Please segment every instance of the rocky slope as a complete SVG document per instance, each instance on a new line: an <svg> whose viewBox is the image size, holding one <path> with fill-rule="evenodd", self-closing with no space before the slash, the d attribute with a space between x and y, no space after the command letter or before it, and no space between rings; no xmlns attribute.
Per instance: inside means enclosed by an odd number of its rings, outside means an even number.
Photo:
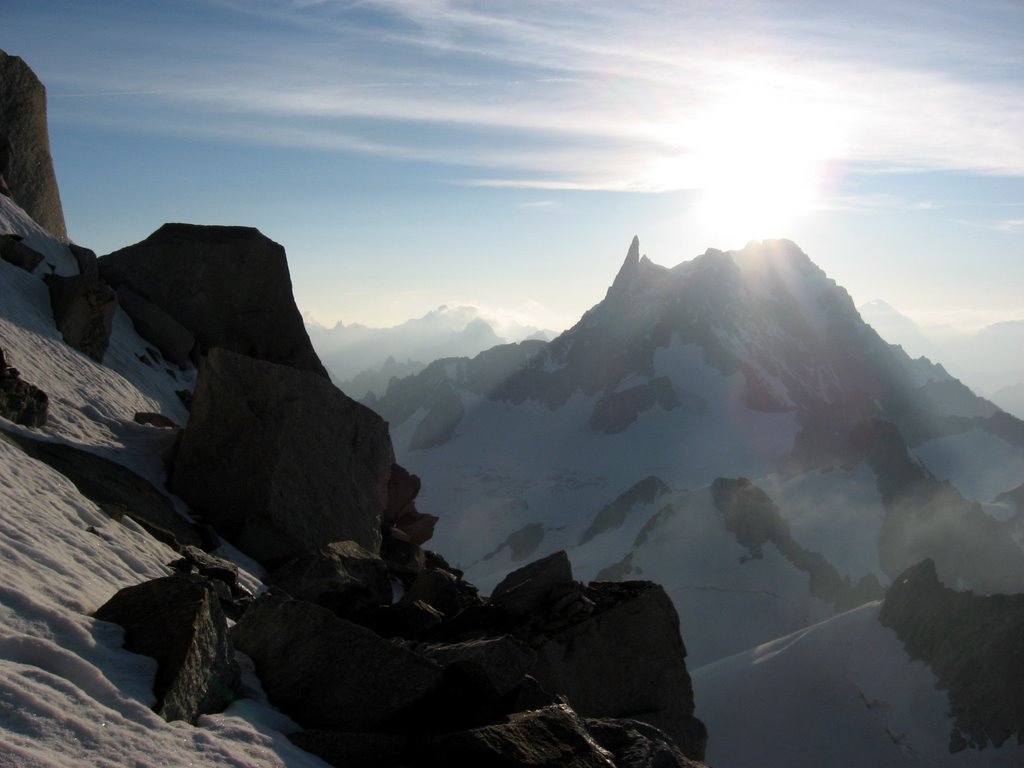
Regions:
<svg viewBox="0 0 1024 768"><path fill-rule="evenodd" d="M580 584L563 552L510 573L487 599L439 556L422 548L437 519L415 508L422 482L396 464L386 423L330 385L297 318L283 250L252 229L167 225L142 243L101 259L46 232L9 198L0 198L0 226L10 242L0 266L0 348L3 352L0 434L0 680L0 762L20 765L161 763L331 765L692 766L704 755L707 733L696 717L678 618L662 588L650 582ZM129 650L152 660L133 664Z"/></svg>

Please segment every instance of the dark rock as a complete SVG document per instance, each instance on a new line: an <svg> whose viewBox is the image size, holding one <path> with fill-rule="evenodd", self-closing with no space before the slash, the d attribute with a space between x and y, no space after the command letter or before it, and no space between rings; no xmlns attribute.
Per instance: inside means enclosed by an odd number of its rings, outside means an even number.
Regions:
<svg viewBox="0 0 1024 768"><path fill-rule="evenodd" d="M491 595L491 603L501 608L513 619L526 618L543 607L547 603L557 599L575 586L570 564L565 551L559 551L510 573L496 586Z"/></svg>
<svg viewBox="0 0 1024 768"><path fill-rule="evenodd" d="M547 690L565 695L573 708L589 717L634 718L664 730L689 758L703 760L707 731L693 716L694 705L691 681L685 665L686 651L680 634L678 617L671 601L660 586L650 582L592 583L585 594L595 607L590 615L580 615L578 620L559 630L551 631L536 648L538 661L533 674Z"/></svg>
<svg viewBox="0 0 1024 768"><path fill-rule="evenodd" d="M535 660L535 654L521 642L507 635L496 637L471 640L458 643L418 646L417 651L443 667L450 678L456 678L465 698L476 706L486 702L494 702L519 688L532 668Z"/></svg>
<svg viewBox="0 0 1024 768"><path fill-rule="evenodd" d="M463 608L458 585L458 579L447 571L430 568L424 568L415 577L412 583L400 601L403 606L417 601L421 601L429 605L448 619L454 616Z"/></svg>
<svg viewBox="0 0 1024 768"><path fill-rule="evenodd" d="M180 426L171 419L163 414L150 412L136 412L133 417L133 421L139 424L164 428L180 429Z"/></svg>
<svg viewBox="0 0 1024 768"><path fill-rule="evenodd" d="M701 412L707 405L693 395L683 399L677 394L669 378L663 376L621 391L617 391L603 396L595 405L587 425L593 430L611 434L622 432L635 421L639 414L649 410L657 405L667 412L683 405L690 412Z"/></svg>
<svg viewBox="0 0 1024 768"><path fill-rule="evenodd" d="M584 721L586 729L600 746L612 753L616 768L699 768L700 764L686 757L665 733L654 727L636 720L624 719L599 719L589 718Z"/></svg>
<svg viewBox="0 0 1024 768"><path fill-rule="evenodd" d="M543 541L546 532L543 525L539 523L529 523L510 533L502 543L494 550L484 555L483 560L488 560L507 548L509 550L511 561L516 562L521 561L532 555Z"/></svg>
<svg viewBox="0 0 1024 768"><path fill-rule="evenodd" d="M179 447L168 485L246 553L270 567L304 552L315 551L334 541L352 540L374 553L381 547L381 514L386 504L388 476L394 459L387 424L373 412L352 400L317 375L214 348L201 364L190 417Z"/></svg>
<svg viewBox="0 0 1024 768"><path fill-rule="evenodd" d="M925 560L901 573L889 588L880 611L880 623L894 629L911 657L925 661L935 672L941 688L948 689L951 712L956 724L950 740L950 747L984 749L990 742L998 748L1014 736L1018 744L1024 743L1024 594L980 596L950 589L939 582L934 561Z"/></svg>
<svg viewBox="0 0 1024 768"><path fill-rule="evenodd" d="M389 733L343 733L321 730L307 730L288 735L289 740L298 747L318 757L336 768L378 768L399 765L409 739L405 735Z"/></svg>
<svg viewBox="0 0 1024 768"><path fill-rule="evenodd" d="M104 282L88 275L63 276L52 274L45 277L49 289L51 305L56 325L67 343L100 363L109 343L114 313L117 308L117 297L113 290Z"/></svg>
<svg viewBox="0 0 1024 768"><path fill-rule="evenodd" d="M97 255L91 249L80 246L74 243L69 243L68 247L75 259L79 269L79 274L95 278L99 278Z"/></svg>
<svg viewBox="0 0 1024 768"><path fill-rule="evenodd" d="M154 709L167 721L186 720L194 724L200 715L221 711L238 696L240 689L240 674L228 636L226 620L212 588L203 580L184 576L170 576L122 589L95 612L96 618L116 623L125 628L125 648L130 651L154 657L159 664L153 690L158 699Z"/></svg>
<svg viewBox="0 0 1024 768"><path fill-rule="evenodd" d="M17 369L8 366L3 349L0 347L0 416L21 425L29 427L40 427L46 424L48 410L48 396L39 388L22 380Z"/></svg>
<svg viewBox="0 0 1024 768"><path fill-rule="evenodd" d="M272 573L266 582L282 589L294 598L316 603L330 610L340 617L349 618L368 608L392 603L392 588L387 568L382 559L352 541L332 542L315 553L301 555Z"/></svg>
<svg viewBox="0 0 1024 768"><path fill-rule="evenodd" d="M1 234L0 239L0 256L3 260L28 272L33 272L43 260L43 255L21 242L21 236L10 234Z"/></svg>
<svg viewBox="0 0 1024 768"><path fill-rule="evenodd" d="M293 297L291 282L284 249L253 228L243 227L166 224L143 241L100 258L100 274L116 288L126 285L168 314L196 337L204 351L216 347L313 373L326 380L328 375L313 349Z"/></svg>
<svg viewBox="0 0 1024 768"><path fill-rule="evenodd" d="M47 121L45 88L25 62L19 57L0 52L0 175L5 181L10 197L42 227L61 240L67 240L67 233L50 149Z"/></svg>
<svg viewBox="0 0 1024 768"><path fill-rule="evenodd" d="M500 723L440 736L423 745L418 765L443 766L447 768L477 768L482 765L491 768L614 768L611 754L599 746L588 733L577 715L569 707L556 705L537 710L513 714Z"/></svg>
<svg viewBox="0 0 1024 768"><path fill-rule="evenodd" d="M390 572L401 580L407 587L412 584L416 576L425 566L426 555L423 549L412 541L401 530L392 528L385 531L381 546L381 556L385 561Z"/></svg>
<svg viewBox="0 0 1024 768"><path fill-rule="evenodd" d="M384 511L385 526L399 529L415 544L422 545L432 537L435 526L438 520L437 516L421 513L416 509L415 501L421 486L420 477L411 474L399 465L393 464L388 484L388 496L387 505Z"/></svg>
<svg viewBox="0 0 1024 768"><path fill-rule="evenodd" d="M182 558L167 565L186 574L194 571L205 578L217 581L227 586L231 595L235 597L242 596L243 592L238 579L238 566L232 562L208 553L195 546L187 545L181 548Z"/></svg>
<svg viewBox="0 0 1024 768"><path fill-rule="evenodd" d="M66 444L32 439L20 434L6 433L7 437L33 458L49 465L76 486L79 492L112 516L124 514L137 523L155 538L175 548L185 545L201 546L202 538L196 527L178 513L169 498L160 492L148 481L120 464Z"/></svg>
<svg viewBox="0 0 1024 768"><path fill-rule="evenodd" d="M598 511L590 525L580 538L580 545L584 544L601 533L619 528L625 521L627 516L634 506L651 503L670 492L669 487L656 476L651 475L636 483L610 503Z"/></svg>
<svg viewBox="0 0 1024 768"><path fill-rule="evenodd" d="M120 305L130 317L137 332L148 341L157 347L166 359L182 368L188 367L196 344L195 336L171 315L152 302L146 299L125 283L117 287L117 295Z"/></svg>
<svg viewBox="0 0 1024 768"><path fill-rule="evenodd" d="M323 729L344 732L366 732L375 730L427 695L441 680L442 670L439 665L364 628L335 616L325 608L271 591L259 597L231 631L235 646L252 659L263 687L270 700L304 728Z"/></svg>

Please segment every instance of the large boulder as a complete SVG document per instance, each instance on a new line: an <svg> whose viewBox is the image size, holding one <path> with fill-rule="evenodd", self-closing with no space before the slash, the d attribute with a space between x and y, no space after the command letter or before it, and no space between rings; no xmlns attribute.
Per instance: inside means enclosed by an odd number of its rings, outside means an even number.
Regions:
<svg viewBox="0 0 1024 768"><path fill-rule="evenodd" d="M48 412L48 395L37 387L20 379L20 371L8 365L2 348L0 348L0 416L21 425L32 427L40 427L46 424Z"/></svg>
<svg viewBox="0 0 1024 768"><path fill-rule="evenodd" d="M556 622L540 637L533 639L538 660L533 674L546 689L565 696L576 711L590 717L633 718L657 727L672 737L685 756L702 761L706 745L706 729L694 716L694 702L691 681L685 663L686 651L680 634L678 615L663 588L651 582L634 581L617 583L599 582L590 584L583 593L588 609L566 617L561 628Z"/></svg>
<svg viewBox="0 0 1024 768"><path fill-rule="evenodd" d="M195 336L168 313L143 297L125 283L117 289L117 297L120 305L130 317L137 332L155 346L167 360L183 368L188 367L196 344Z"/></svg>
<svg viewBox="0 0 1024 768"><path fill-rule="evenodd" d="M328 380L328 374L313 349L295 301L284 248L250 227L177 224L165 224L144 240L100 258L100 274L118 290L125 285L175 319L196 338L203 349L219 347L256 358L312 372Z"/></svg>
<svg viewBox="0 0 1024 768"><path fill-rule="evenodd" d="M157 700L154 710L168 721L185 720L194 723L200 715L221 711L240 694L240 672L228 634L227 623L213 588L203 578L178 575L161 578L121 590L95 612L96 618L121 625L125 630L125 649L155 658L159 666L153 687Z"/></svg>
<svg viewBox="0 0 1024 768"><path fill-rule="evenodd" d="M45 277L49 289L51 305L55 322L65 342L97 361L101 362L109 344L114 314L117 308L117 296L109 285L93 276L83 274L68 276L50 274Z"/></svg>
<svg viewBox="0 0 1024 768"><path fill-rule="evenodd" d="M372 732L427 696L441 682L443 671L440 665L366 629L336 616L326 608L291 598L273 590L258 598L232 630L234 645L252 659L264 690L271 701L304 728L349 732Z"/></svg>
<svg viewBox="0 0 1024 768"><path fill-rule="evenodd" d="M368 608L392 604L393 590L386 564L380 557L351 541L333 542L314 553L301 555L272 573L267 582L282 589L294 598L309 601L327 608L342 618L349 618Z"/></svg>
<svg viewBox="0 0 1024 768"><path fill-rule="evenodd" d="M476 768L483 765L492 768L615 768L611 753L599 746L587 731L577 714L563 704L513 714L500 723L439 736L426 745L421 756L424 760L420 765L443 765L447 768Z"/></svg>
<svg viewBox="0 0 1024 768"><path fill-rule="evenodd" d="M382 514L387 500L387 484L394 458L387 425L378 415L343 394L327 380L306 371L262 361L223 349L213 349L201 363L189 422L183 434L170 479L170 488L204 516L225 536L251 556L272 568L303 552L314 552L335 541L351 540L374 553L380 551Z"/></svg>
<svg viewBox="0 0 1024 768"><path fill-rule="evenodd" d="M49 144L45 88L27 64L19 57L0 52L0 188L6 187L6 193L41 226L61 240L67 240L67 232Z"/></svg>

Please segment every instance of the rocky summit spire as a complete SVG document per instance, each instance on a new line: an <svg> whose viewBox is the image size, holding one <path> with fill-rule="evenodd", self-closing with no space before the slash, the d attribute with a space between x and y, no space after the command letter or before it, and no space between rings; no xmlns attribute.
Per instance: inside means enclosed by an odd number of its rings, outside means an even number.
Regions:
<svg viewBox="0 0 1024 768"><path fill-rule="evenodd" d="M639 269L640 261L639 243L638 236L634 235L625 259L609 291L610 294L621 290L632 281Z"/></svg>
<svg viewBox="0 0 1024 768"><path fill-rule="evenodd" d="M50 150L47 124L45 88L25 62L17 56L10 56L0 49L0 178L0 190L12 199L40 225L61 240L67 241L66 227Z"/></svg>

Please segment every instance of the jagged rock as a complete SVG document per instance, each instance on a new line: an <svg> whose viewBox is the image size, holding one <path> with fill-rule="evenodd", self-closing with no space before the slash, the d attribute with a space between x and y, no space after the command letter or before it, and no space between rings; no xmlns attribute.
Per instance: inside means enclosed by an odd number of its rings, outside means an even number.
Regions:
<svg viewBox="0 0 1024 768"><path fill-rule="evenodd" d="M373 731L430 693L441 681L442 669L439 665L362 627L335 616L327 609L304 601L294 600L272 590L259 597L231 631L235 646L252 659L263 687L270 700L304 728L352 732Z"/></svg>
<svg viewBox="0 0 1024 768"><path fill-rule="evenodd" d="M0 416L21 425L31 427L40 427L46 424L48 410L48 396L41 389L21 379L19 371L7 365L3 349L0 347Z"/></svg>
<svg viewBox="0 0 1024 768"><path fill-rule="evenodd" d="M154 657L159 664L153 690L158 699L154 709L167 721L186 720L194 724L200 715L222 711L240 693L240 670L234 659L225 617L213 590L202 578L184 576L169 576L122 589L95 612L96 618L116 623L125 628L125 648L130 651Z"/></svg>
<svg viewBox="0 0 1024 768"><path fill-rule="evenodd" d="M696 760L703 759L707 733L702 723L693 717L694 705L691 681L685 665L686 651L680 634L678 616L664 589L652 582L638 582L590 584L584 595L595 605L590 615L576 614L580 618L561 629L549 631L536 648L538 660L533 674L547 690L565 695L575 710L589 717L635 718L660 728L673 738L685 755Z"/></svg>
<svg viewBox="0 0 1024 768"><path fill-rule="evenodd" d="M117 308L117 297L113 290L104 282L88 275L63 276L52 274L45 277L49 289L51 305L56 325L67 343L100 363L109 343L114 313Z"/></svg>
<svg viewBox="0 0 1024 768"><path fill-rule="evenodd" d="M615 768L611 753L600 747L588 733L577 715L563 704L511 715L501 723L439 736L423 747L418 765L442 765L448 768L477 768L482 765L491 768Z"/></svg>
<svg viewBox="0 0 1024 768"><path fill-rule="evenodd" d="M937 576L935 562L926 559L903 572L893 583L886 594L879 617L882 624L894 629L912 658L924 660L935 672L941 688L948 689L950 708L957 727L951 736L951 752L956 744L982 749L991 742L998 748L1013 736L1020 745L1024 741L1024 594L979 596L969 592L957 592L943 585Z"/></svg>
<svg viewBox="0 0 1024 768"><path fill-rule="evenodd" d="M292 294L291 282L284 249L253 228L180 224L165 224L143 241L99 258L101 275L118 290L125 284L192 332L204 351L216 347L316 374L326 380L328 375L313 349Z"/></svg>
<svg viewBox="0 0 1024 768"><path fill-rule="evenodd" d="M456 615L462 608L461 598L456 577L446 571L432 568L424 568L418 573L400 601L403 606L414 602L421 601L432 607L445 617L450 618Z"/></svg>
<svg viewBox="0 0 1024 768"><path fill-rule="evenodd" d="M586 729L599 745L612 754L616 768L699 768L700 764L686 757L666 734L653 726L635 720L625 719L599 719L589 718L584 721Z"/></svg>
<svg viewBox="0 0 1024 768"><path fill-rule="evenodd" d="M340 617L350 618L367 608L390 604L392 600L392 588L387 567L382 559L352 541L332 542L314 553L301 555L272 573L266 582L280 588L294 598L309 601L327 608Z"/></svg>
<svg viewBox="0 0 1024 768"><path fill-rule="evenodd" d="M166 311L146 299L125 283L117 288L117 295L119 303L132 320L136 330L141 336L157 347L166 359L182 368L188 367L197 341L193 334Z"/></svg>
<svg viewBox="0 0 1024 768"><path fill-rule="evenodd" d="M289 740L298 747L318 757L336 768L377 768L400 765L402 756L409 739L405 735L389 733L343 733L321 730L307 730L288 735Z"/></svg>
<svg viewBox="0 0 1024 768"><path fill-rule="evenodd" d="M9 196L42 227L61 240L67 240L66 227L50 150L47 121L45 88L27 64L19 57L0 52L0 176L6 184Z"/></svg>
<svg viewBox="0 0 1024 768"><path fill-rule="evenodd" d="M381 545L381 556L385 561L390 572L402 581L406 587L410 587L416 576L425 566L426 555L424 551L419 545L412 542L406 534L398 529L392 528L386 530Z"/></svg>
<svg viewBox="0 0 1024 768"><path fill-rule="evenodd" d="M418 646L417 651L443 667L450 680L454 678L468 700L475 706L496 701L520 687L533 666L536 655L524 644L508 635L496 637L470 640L457 643Z"/></svg>
<svg viewBox="0 0 1024 768"><path fill-rule="evenodd" d="M563 550L529 564L508 574L494 589L491 596L491 603L501 608L513 619L521 619L526 618L549 602L557 599L572 589L575 585L568 557Z"/></svg>
<svg viewBox="0 0 1024 768"><path fill-rule="evenodd" d="M33 272L43 260L43 255L21 242L21 236L13 234L1 234L0 239L0 256L3 260L28 272Z"/></svg>
<svg viewBox="0 0 1024 768"><path fill-rule="evenodd" d="M20 434L6 433L8 438L34 459L44 462L63 475L76 486L80 493L113 517L126 516L136 522L155 538L175 548L186 545L201 546L203 539L196 527L178 513L169 498L155 489L151 483L122 465L66 444L32 439Z"/></svg>
<svg viewBox="0 0 1024 768"><path fill-rule="evenodd" d="M306 371L263 361L215 348L201 363L189 422L183 434L168 486L213 523L224 536L252 557L271 567L304 552L312 552L335 541L352 540L374 553L380 549L381 514L386 505L388 476L394 460L387 424L373 412L344 395L328 381Z"/></svg>
<svg viewBox="0 0 1024 768"><path fill-rule="evenodd" d="M205 578L218 581L226 585L233 594L241 595L242 588L238 580L238 566L230 561L210 554L195 546L183 546L181 552L182 558L167 564L174 569L187 574L194 571Z"/></svg>
<svg viewBox="0 0 1024 768"><path fill-rule="evenodd" d="M180 426L171 419L163 414L150 412L136 412L133 416L133 421L139 424L163 428L180 429Z"/></svg>
<svg viewBox="0 0 1024 768"><path fill-rule="evenodd" d="M99 270L97 256L91 249L69 242L68 247L75 259L79 269L79 274L95 278L99 278Z"/></svg>
<svg viewBox="0 0 1024 768"><path fill-rule="evenodd" d="M384 514L384 521L386 526L399 529L415 544L422 545L432 537L435 526L438 520L437 516L421 513L416 509L415 500L420 490L421 482L419 477L410 473L399 465L394 464L391 469L391 473L388 484L388 499Z"/></svg>

